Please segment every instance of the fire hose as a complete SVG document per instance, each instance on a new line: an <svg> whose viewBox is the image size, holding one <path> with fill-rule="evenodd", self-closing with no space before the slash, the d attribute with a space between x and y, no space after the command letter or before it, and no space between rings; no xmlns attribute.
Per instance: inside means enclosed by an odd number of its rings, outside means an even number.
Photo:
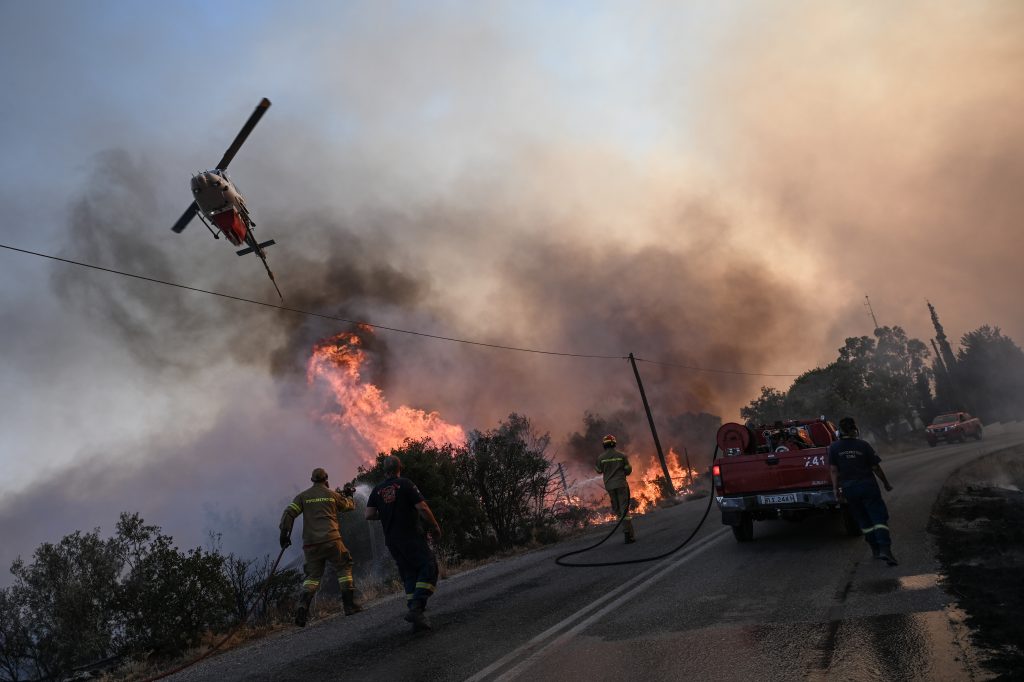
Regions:
<svg viewBox="0 0 1024 682"><path fill-rule="evenodd" d="M596 543L587 547L562 554L555 558L555 563L560 566L571 567L603 567L643 563L660 560L669 556L679 551L693 539L702 527L709 514L714 496L713 486L707 506L701 519L686 539L669 551L653 556L634 559L591 563L581 563L565 562L566 558L594 550L612 537L630 512L633 500L631 499L616 523L609 533ZM711 462L712 466L720 450L716 443Z"/></svg>
<svg viewBox="0 0 1024 682"><path fill-rule="evenodd" d="M257 605L265 600L280 561L287 547L282 547L268 575L264 582L264 586L259 598L255 600L243 618L226 635L207 651L190 661L175 668L145 679L143 682L153 682L167 677L182 671L198 663L213 654L238 632L240 628L248 622Z"/></svg>

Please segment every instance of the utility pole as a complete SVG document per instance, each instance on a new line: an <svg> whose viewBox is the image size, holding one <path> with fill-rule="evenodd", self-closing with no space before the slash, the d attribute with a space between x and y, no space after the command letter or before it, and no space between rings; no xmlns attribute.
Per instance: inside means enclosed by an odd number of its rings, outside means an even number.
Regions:
<svg viewBox="0 0 1024 682"><path fill-rule="evenodd" d="M692 469L690 463L688 455L688 449L684 446L684 453L686 462L687 472L687 485L692 485Z"/></svg>
<svg viewBox="0 0 1024 682"><path fill-rule="evenodd" d="M865 295L865 305L873 321L875 331L880 328L878 323L869 298L868 295Z"/></svg>
<svg viewBox="0 0 1024 682"><path fill-rule="evenodd" d="M656 429L652 414L637 366L633 352L628 355L635 376L654 441L665 479L665 483L663 487L663 495L667 498L674 497L675 493L671 478L659 438Z"/></svg>
<svg viewBox="0 0 1024 682"><path fill-rule="evenodd" d="M569 500L569 496L566 477L562 464L559 462L557 466L560 475L564 493L566 497L567 503Z"/></svg>

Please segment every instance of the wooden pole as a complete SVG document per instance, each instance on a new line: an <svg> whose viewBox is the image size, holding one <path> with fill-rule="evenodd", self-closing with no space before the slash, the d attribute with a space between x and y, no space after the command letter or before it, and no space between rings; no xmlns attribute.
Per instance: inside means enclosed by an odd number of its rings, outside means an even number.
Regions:
<svg viewBox="0 0 1024 682"><path fill-rule="evenodd" d="M632 352L628 355L636 379L644 407L655 444L657 452L663 471L665 482L663 488L663 495L666 497L674 497L675 493L670 474L667 465L663 450L658 436L652 414L637 366L633 353Z"/></svg>

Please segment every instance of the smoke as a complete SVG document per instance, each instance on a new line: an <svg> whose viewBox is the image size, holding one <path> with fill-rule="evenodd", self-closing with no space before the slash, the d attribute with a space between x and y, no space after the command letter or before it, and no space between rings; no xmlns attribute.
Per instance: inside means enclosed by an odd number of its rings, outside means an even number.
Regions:
<svg viewBox="0 0 1024 682"><path fill-rule="evenodd" d="M97 527L110 534L121 511L138 512L149 522L159 525L183 547L202 546L213 532L221 535L223 550L252 557L276 551L278 519L293 494L309 486L310 471L324 466L333 479L341 481L359 464L346 447L309 417L309 405L295 401L286 406L259 397L267 395L267 381L250 381L232 387L247 398L247 410L229 409L196 437L180 440L170 435L121 445L126 452L84 451L74 464L48 476L42 483L5 496L0 515L5 541L0 549L0 565L7 566L20 554L26 559L37 544L54 541L75 530ZM60 513L48 514L38 506L41 498Z"/></svg>
<svg viewBox="0 0 1024 682"><path fill-rule="evenodd" d="M281 35L253 34L255 72L295 69L276 83L281 94L232 169L256 215L259 237L277 239L268 256L289 305L350 319L505 345L755 372L797 373L832 360L843 339L872 329L859 304L869 292L882 324L900 324L913 336L930 336L924 297L935 301L951 335L991 322L1019 340L1024 324L1014 297L1024 284L1015 261L1024 209L1019 188L1024 180L1023 8L1013 3L954 6L793 2L746 9L707 29L700 69L679 33L693 17L653 6L620 23L615 10L601 10L581 24L561 13L550 25L567 32L550 43L526 30L522 13L506 24L464 7L415 18L378 7L346 14L347 40L338 39L336 15L302 29L303 51L293 49L295 23L280 15ZM137 364L124 367L161 390L167 381L182 391L214 371L250 373L267 381L273 401L220 391L196 397L211 404L211 423L179 449L145 447L145 474L113 477L131 491L174 470L163 507L121 492L105 477L111 466L87 460L68 474L75 487L152 508L155 523L202 526L177 500L219 499L200 466L212 459L227 472L245 468L249 487L285 499L284 472L301 483L314 457L281 457L286 437L327 447L303 377L311 346L349 326L106 275L62 268L53 275L54 290ZM590 462L605 428L639 449L649 436L629 362L516 353L377 331L369 375L393 404L438 411L446 421L485 430L513 411L565 441L572 461ZM71 213L64 255L119 269L272 302L275 296L255 257L237 258L195 221L182 236L168 231L188 200L186 177L172 183L161 176L182 157L165 148L159 166L132 151L101 154ZM702 372L642 361L638 364L665 445L706 450L715 414L731 418L763 383L785 386L789 379ZM649 49L615 51L604 38L609 25L625 46L642 39ZM85 500L64 518L94 519L102 502ZM178 428L171 413L152 427L155 439ZM221 110L201 127L237 125ZM242 499L239 524L256 514ZM280 432L274 422L284 412L290 428ZM281 446L271 453L253 433ZM5 511L4 528L13 527L15 511Z"/></svg>
<svg viewBox="0 0 1024 682"><path fill-rule="evenodd" d="M1024 71L1024 6L1011 2L935 6L930 3L858 3L855 7L797 1L748 13L730 37L726 48L742 58L722 59L707 74L702 123L702 152L718 160L722 178L750 197L774 226L772 241L789 245L792 258L832 263L825 277L839 281L839 298L824 304L839 313L849 336L853 319L865 330L868 321L859 305L869 292L882 325L900 324L914 336L931 337L924 298L936 302L945 323L960 334L996 319L1018 338L1024 333L1024 320L1014 298L1024 282L1017 260L1024 206L1019 189L1024 178L1024 90L1017 86Z"/></svg>

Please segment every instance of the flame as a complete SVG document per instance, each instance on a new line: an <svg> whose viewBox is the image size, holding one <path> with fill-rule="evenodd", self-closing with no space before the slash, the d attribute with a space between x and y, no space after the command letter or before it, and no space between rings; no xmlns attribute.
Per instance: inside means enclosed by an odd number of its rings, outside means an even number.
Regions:
<svg viewBox="0 0 1024 682"><path fill-rule="evenodd" d="M635 462L644 462L634 465L633 473L628 479L631 497L634 501L634 515L643 515L656 508L656 502L664 496L659 480L665 476L656 455L629 456ZM579 504L595 509L608 509L609 501L607 493L604 488L602 475L598 474L578 481L565 490L565 496L572 504ZM678 454L670 448L666 460L676 496L684 496L692 494L692 486L699 477L699 472L694 469L687 470L680 462ZM598 523L617 520L610 511L599 516L595 519Z"/></svg>
<svg viewBox="0 0 1024 682"><path fill-rule="evenodd" d="M329 388L336 405L320 419L338 428L339 435L353 437L362 459L370 464L377 454L402 446L407 439L431 438L435 443L465 444L467 435L461 426L447 422L436 412L430 412L403 405L393 409L379 387L365 379L361 372L368 358L364 340L373 334L372 328L360 325L356 331L342 333L314 345L307 367L308 385L321 384ZM631 495L635 502L634 513L642 515L656 508L656 503L663 495L658 479L664 475L657 457L648 454L633 458L635 465L630 481ZM562 495L565 502L595 509L607 508L608 500L601 475L591 476L569 487ZM682 467L678 454L670 448L666 461L676 495L687 495L699 472ZM596 520L615 521L610 512Z"/></svg>
<svg viewBox="0 0 1024 682"><path fill-rule="evenodd" d="M393 409L380 389L362 378L360 371L367 359L362 337L373 333L371 328L361 325L358 332L340 334L314 345L307 367L307 382L311 385L320 381L331 390L338 410L322 416L322 420L334 425L361 444L359 453L367 463L378 454L399 447L408 439L430 438L436 443L462 444L467 440L462 426L448 423L436 412L429 412L403 405Z"/></svg>
<svg viewBox="0 0 1024 682"><path fill-rule="evenodd" d="M635 513L641 515L655 508L656 502L664 496L659 480L664 478L664 473L656 456L652 456L645 459L646 463L638 482L631 482L631 496L635 502ZM676 496L684 496L692 493L691 486L700 473L693 469L687 470L680 462L680 457L671 447L666 457L666 464L669 472L673 490Z"/></svg>

